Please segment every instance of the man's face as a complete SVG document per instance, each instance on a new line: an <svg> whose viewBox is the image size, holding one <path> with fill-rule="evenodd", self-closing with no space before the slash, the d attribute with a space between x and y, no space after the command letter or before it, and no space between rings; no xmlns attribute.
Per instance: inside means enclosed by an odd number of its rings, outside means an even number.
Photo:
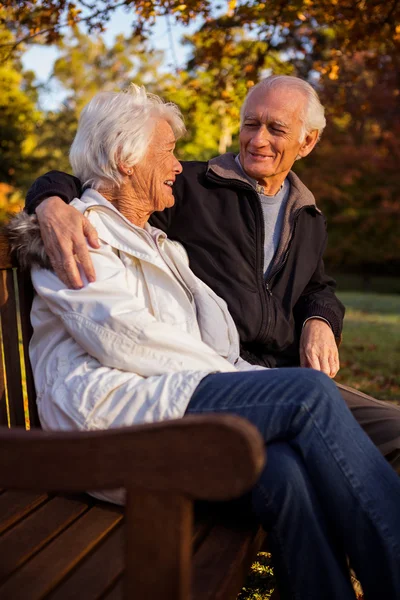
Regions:
<svg viewBox="0 0 400 600"><path fill-rule="evenodd" d="M299 91L284 87L278 87L271 90L264 90L260 88L253 93L248 101L240 133L240 161L245 172L266 188L267 193L276 193L292 166L298 155L305 156L310 152L316 143L317 132L310 141L309 136L300 144L302 124L301 117L304 111L306 100L304 95Z"/></svg>

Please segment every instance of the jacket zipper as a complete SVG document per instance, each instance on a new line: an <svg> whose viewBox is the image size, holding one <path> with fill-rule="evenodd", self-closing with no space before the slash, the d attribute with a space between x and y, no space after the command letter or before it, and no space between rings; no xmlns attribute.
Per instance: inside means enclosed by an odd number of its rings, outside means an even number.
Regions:
<svg viewBox="0 0 400 600"><path fill-rule="evenodd" d="M256 250L257 272L257 284L261 298L264 300L261 304L261 325L257 337L257 339L264 330L269 330L271 322L271 312L269 309L269 303L272 293L269 288L265 283L262 257L265 238L265 233L264 220L260 201L257 192L249 185L243 185L237 180L223 179L215 176L207 177L217 183L230 184L234 187L249 191L254 199L257 209L258 219L260 224L261 236L261 240L259 240L259 228L256 226Z"/></svg>
<svg viewBox="0 0 400 600"><path fill-rule="evenodd" d="M287 261L292 241L294 238L296 227L300 213L307 207L301 207L297 212L294 219L293 226L288 244L284 255L280 263L276 269L271 273L269 277L265 282L265 286L266 290L271 298L273 294L272 289L272 281L276 276L284 267ZM270 318L265 333L265 338L268 338L270 326Z"/></svg>
<svg viewBox="0 0 400 600"><path fill-rule="evenodd" d="M264 331L263 339L266 339L269 335L271 323L271 311L267 309L273 295L272 288L272 281L283 268L286 263L289 253L291 244L294 237L296 227L300 213L306 208L315 206L312 205L301 206L296 213L291 234L285 254L277 268L271 272L267 280L264 279L264 274L262 266L259 270L258 277L258 285L261 278L262 284L261 288L264 293L265 303L262 302L262 313L261 318L262 324L257 337L259 337L261 332ZM239 180L226 179L212 173L206 176L219 185L224 184L229 184L233 187L251 191L256 198L257 209L261 224L262 238L261 248L265 240L265 232L263 215L262 214L261 203L255 190L249 185L243 184ZM267 311L267 315L265 319L265 311ZM267 322L264 328L264 321ZM257 243L257 251L259 249Z"/></svg>

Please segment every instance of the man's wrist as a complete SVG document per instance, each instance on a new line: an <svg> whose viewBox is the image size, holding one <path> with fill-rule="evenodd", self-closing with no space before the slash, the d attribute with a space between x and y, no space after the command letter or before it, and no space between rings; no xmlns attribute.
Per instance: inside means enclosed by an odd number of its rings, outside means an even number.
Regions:
<svg viewBox="0 0 400 600"><path fill-rule="evenodd" d="M35 209L36 214L40 217L41 213L45 212L47 209L52 207L52 205L56 205L60 202L64 204L65 204L63 200L58 196L49 196L51 197L46 197L40 200Z"/></svg>
<svg viewBox="0 0 400 600"><path fill-rule="evenodd" d="M328 320L323 317L319 316L314 316L307 318L304 322L302 328L303 329L307 322L308 322L312 320L319 320L325 322L330 328L333 332L333 329L331 324Z"/></svg>

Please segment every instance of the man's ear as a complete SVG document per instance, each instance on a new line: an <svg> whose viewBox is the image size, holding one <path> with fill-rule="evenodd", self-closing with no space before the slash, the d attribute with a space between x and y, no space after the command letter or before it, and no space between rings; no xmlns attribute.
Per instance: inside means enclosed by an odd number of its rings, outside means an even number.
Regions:
<svg viewBox="0 0 400 600"><path fill-rule="evenodd" d="M301 145L301 146L298 152L298 157L303 158L307 156L311 152L315 146L318 140L318 134L319 134L318 130L314 130L308 133L307 133L305 138Z"/></svg>

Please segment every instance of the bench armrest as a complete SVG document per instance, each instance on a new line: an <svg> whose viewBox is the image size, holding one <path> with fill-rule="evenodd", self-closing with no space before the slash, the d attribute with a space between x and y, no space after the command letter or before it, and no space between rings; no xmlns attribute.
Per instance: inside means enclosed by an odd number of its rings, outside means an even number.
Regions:
<svg viewBox="0 0 400 600"><path fill-rule="evenodd" d="M232 415L207 415L203 416L189 416L182 419L97 432L50 432L0 428L0 487L36 490L53 490L69 492L86 490L123 488L175 493L202 500L225 500L244 494L256 481L265 462L265 451L263 442L255 427L243 419Z"/></svg>

